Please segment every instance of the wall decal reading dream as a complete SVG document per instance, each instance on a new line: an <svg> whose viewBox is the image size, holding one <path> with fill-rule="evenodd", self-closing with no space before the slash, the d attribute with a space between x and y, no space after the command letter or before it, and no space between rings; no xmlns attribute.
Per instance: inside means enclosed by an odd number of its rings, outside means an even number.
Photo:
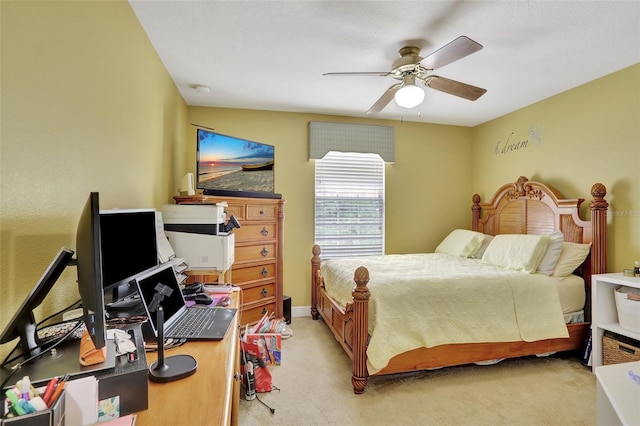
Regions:
<svg viewBox="0 0 640 426"><path fill-rule="evenodd" d="M539 125L531 125L528 132L528 138L522 140L518 140L514 136L515 132L511 132L507 137L506 142L498 141L494 148L494 155L503 154L507 154L511 152L531 147L531 146L538 147L542 144L542 138L544 131L544 127Z"/></svg>

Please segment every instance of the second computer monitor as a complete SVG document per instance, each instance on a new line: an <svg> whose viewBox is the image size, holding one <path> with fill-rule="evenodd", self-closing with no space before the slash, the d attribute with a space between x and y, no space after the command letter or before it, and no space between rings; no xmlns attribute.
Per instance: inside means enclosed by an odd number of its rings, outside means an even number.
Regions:
<svg viewBox="0 0 640 426"><path fill-rule="evenodd" d="M155 214L155 209L113 209L100 211L101 236L102 244L102 261L103 277L106 301L117 301L136 292L136 286L130 284L134 276L158 264Z"/></svg>

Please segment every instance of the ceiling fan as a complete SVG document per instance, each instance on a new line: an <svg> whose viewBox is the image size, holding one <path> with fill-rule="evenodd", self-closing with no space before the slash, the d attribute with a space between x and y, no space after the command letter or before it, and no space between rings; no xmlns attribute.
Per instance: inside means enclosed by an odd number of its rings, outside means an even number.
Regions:
<svg viewBox="0 0 640 426"><path fill-rule="evenodd" d="M409 46L401 48L399 52L401 57L393 62L391 71L385 72L334 72L322 74L335 76L362 75L389 76L402 81L389 87L367 112L368 114L382 111L393 98L400 107L412 108L422 103L424 96L424 91L415 85L418 80L427 87L473 101L477 100L481 96L486 93L486 89L481 88L432 74L434 70L465 57L482 49L482 45L465 36L460 36L424 58L419 56L420 51L419 47Z"/></svg>

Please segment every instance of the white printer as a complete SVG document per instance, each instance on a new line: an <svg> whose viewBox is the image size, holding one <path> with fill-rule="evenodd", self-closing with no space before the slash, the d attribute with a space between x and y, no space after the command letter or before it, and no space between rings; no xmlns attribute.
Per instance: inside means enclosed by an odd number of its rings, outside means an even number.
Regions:
<svg viewBox="0 0 640 426"><path fill-rule="evenodd" d="M177 256L185 259L191 270L212 270L225 271L230 269L234 261L234 249L235 237L231 229L240 226L233 216L230 221L226 223L226 203L220 204L184 205L175 205L167 204L162 207L162 212L165 234Z"/></svg>

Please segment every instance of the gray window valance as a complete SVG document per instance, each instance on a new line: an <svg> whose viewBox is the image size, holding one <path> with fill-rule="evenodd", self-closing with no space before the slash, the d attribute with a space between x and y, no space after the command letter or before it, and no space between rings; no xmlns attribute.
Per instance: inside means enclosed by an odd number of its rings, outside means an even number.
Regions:
<svg viewBox="0 0 640 426"><path fill-rule="evenodd" d="M386 126L351 124L327 122L317 122L311 121L309 125L310 131L309 139L310 143L310 159L322 159L328 151L370 153L377 153L386 162L395 163L394 148L394 128Z"/></svg>

